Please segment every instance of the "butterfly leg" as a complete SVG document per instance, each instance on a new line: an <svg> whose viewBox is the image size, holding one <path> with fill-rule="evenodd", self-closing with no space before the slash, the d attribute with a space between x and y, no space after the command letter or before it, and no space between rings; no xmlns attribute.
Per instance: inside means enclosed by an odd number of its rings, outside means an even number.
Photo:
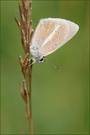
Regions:
<svg viewBox="0 0 90 135"><path fill-rule="evenodd" d="M30 60L30 65L28 66L32 66L36 61L35 58L32 57Z"/></svg>

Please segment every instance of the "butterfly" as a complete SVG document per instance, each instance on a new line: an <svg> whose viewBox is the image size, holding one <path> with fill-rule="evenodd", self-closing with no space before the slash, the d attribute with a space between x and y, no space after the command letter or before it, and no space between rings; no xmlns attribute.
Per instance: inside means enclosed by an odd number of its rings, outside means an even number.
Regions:
<svg viewBox="0 0 90 135"><path fill-rule="evenodd" d="M33 65L36 61L43 62L44 62L44 57L54 52L62 46L67 42L76 34L79 29L79 26L73 22L72 22L68 20L57 18L44 18L46 19L41 19L38 25L39 26L37 26L32 39L30 47L30 51L32 56Z"/></svg>

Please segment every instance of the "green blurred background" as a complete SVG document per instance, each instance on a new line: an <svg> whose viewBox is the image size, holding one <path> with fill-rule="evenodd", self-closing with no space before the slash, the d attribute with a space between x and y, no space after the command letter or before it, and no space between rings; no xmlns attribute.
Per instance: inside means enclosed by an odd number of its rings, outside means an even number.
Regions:
<svg viewBox="0 0 90 135"><path fill-rule="evenodd" d="M50 17L55 18L62 18L70 20L76 23L80 26L80 29L76 36L58 50L52 54L46 57L53 61L56 65L60 66L61 70L59 73L48 61L42 64L35 63L33 67L32 86L32 95L33 117L34 133L37 134L72 134L70 135L77 134L88 134L89 130L89 95L88 89L89 77L88 79L89 68L88 64L89 59L88 54L89 56L89 34L88 25L89 15L88 4L89 4L87 0L73 1L56 0L52 1L37 0L33 0L32 18L33 22L34 29L37 26L38 22L41 18L46 18ZM15 16L19 21L18 6L18 1L1 1L1 61L1 134L18 134L29 133L29 126L28 121L25 116L25 106L24 102L21 97L20 92L20 88L22 85L23 76L22 76L18 58L21 54L24 58L24 53L21 44L20 36L20 32L14 20Z"/></svg>

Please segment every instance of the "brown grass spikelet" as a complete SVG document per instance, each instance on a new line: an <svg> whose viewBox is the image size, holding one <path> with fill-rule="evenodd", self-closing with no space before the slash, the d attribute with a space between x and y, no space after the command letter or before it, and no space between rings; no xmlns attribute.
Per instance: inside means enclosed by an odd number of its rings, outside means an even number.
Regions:
<svg viewBox="0 0 90 135"><path fill-rule="evenodd" d="M23 48L25 53L29 53L29 45L31 44L29 44L32 38L33 32L32 24L32 20L30 20L32 5L32 1L30 0L31 1L22 0L22 3L20 0L19 4L19 8L20 18L20 23L15 17L15 20L20 30L21 34L21 39Z"/></svg>
<svg viewBox="0 0 90 135"><path fill-rule="evenodd" d="M31 82L32 78L31 80L32 74L32 66L30 66L30 64L32 60L30 58L30 53L29 48L31 43L33 32L34 32L32 24L31 15L32 4L32 0L23 0L18 2L19 10L20 17L20 21L19 21L15 18L14 18L17 24L21 34L21 41L23 49L25 53L25 57L23 61L22 56L19 56L19 61L21 66L21 70L24 78L23 85L20 90L22 98L25 102L26 104L26 108L25 112L27 119L28 117L30 128L30 134L33 134L33 130L32 115L32 109L31 96L32 98L31 89Z"/></svg>

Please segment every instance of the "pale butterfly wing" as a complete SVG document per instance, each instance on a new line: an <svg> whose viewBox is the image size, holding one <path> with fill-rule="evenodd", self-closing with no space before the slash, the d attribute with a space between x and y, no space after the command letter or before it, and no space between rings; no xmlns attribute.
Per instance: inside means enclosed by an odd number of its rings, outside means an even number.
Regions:
<svg viewBox="0 0 90 135"><path fill-rule="evenodd" d="M67 37L64 43L64 44L70 40L77 32L79 30L79 26L76 24L70 21L67 21L66 19L67 24L68 22L69 27Z"/></svg>
<svg viewBox="0 0 90 135"><path fill-rule="evenodd" d="M52 53L58 49L72 38L77 32L79 28L80 27L76 24L72 22L68 21L64 19L54 19L50 18L46 19L42 19L40 22L40 27L42 23L44 25L42 26L40 31L42 31L44 30L41 30L45 28L44 33L40 34L41 36L40 38L39 36L39 40L41 38L42 40L42 35L43 35L43 39L44 39L41 46L40 51L40 53L44 56L48 55ZM46 31L49 31L49 30L51 31L46 33ZM52 26L50 25L53 24ZM46 26L48 27L43 27Z"/></svg>
<svg viewBox="0 0 90 135"><path fill-rule="evenodd" d="M43 44L43 43L47 38L54 30L57 24L56 23L52 21L51 23L51 21L47 21L47 19L41 19L37 27L36 28L35 33L34 33L32 41L31 46L35 46L35 45L39 47L40 48Z"/></svg>

